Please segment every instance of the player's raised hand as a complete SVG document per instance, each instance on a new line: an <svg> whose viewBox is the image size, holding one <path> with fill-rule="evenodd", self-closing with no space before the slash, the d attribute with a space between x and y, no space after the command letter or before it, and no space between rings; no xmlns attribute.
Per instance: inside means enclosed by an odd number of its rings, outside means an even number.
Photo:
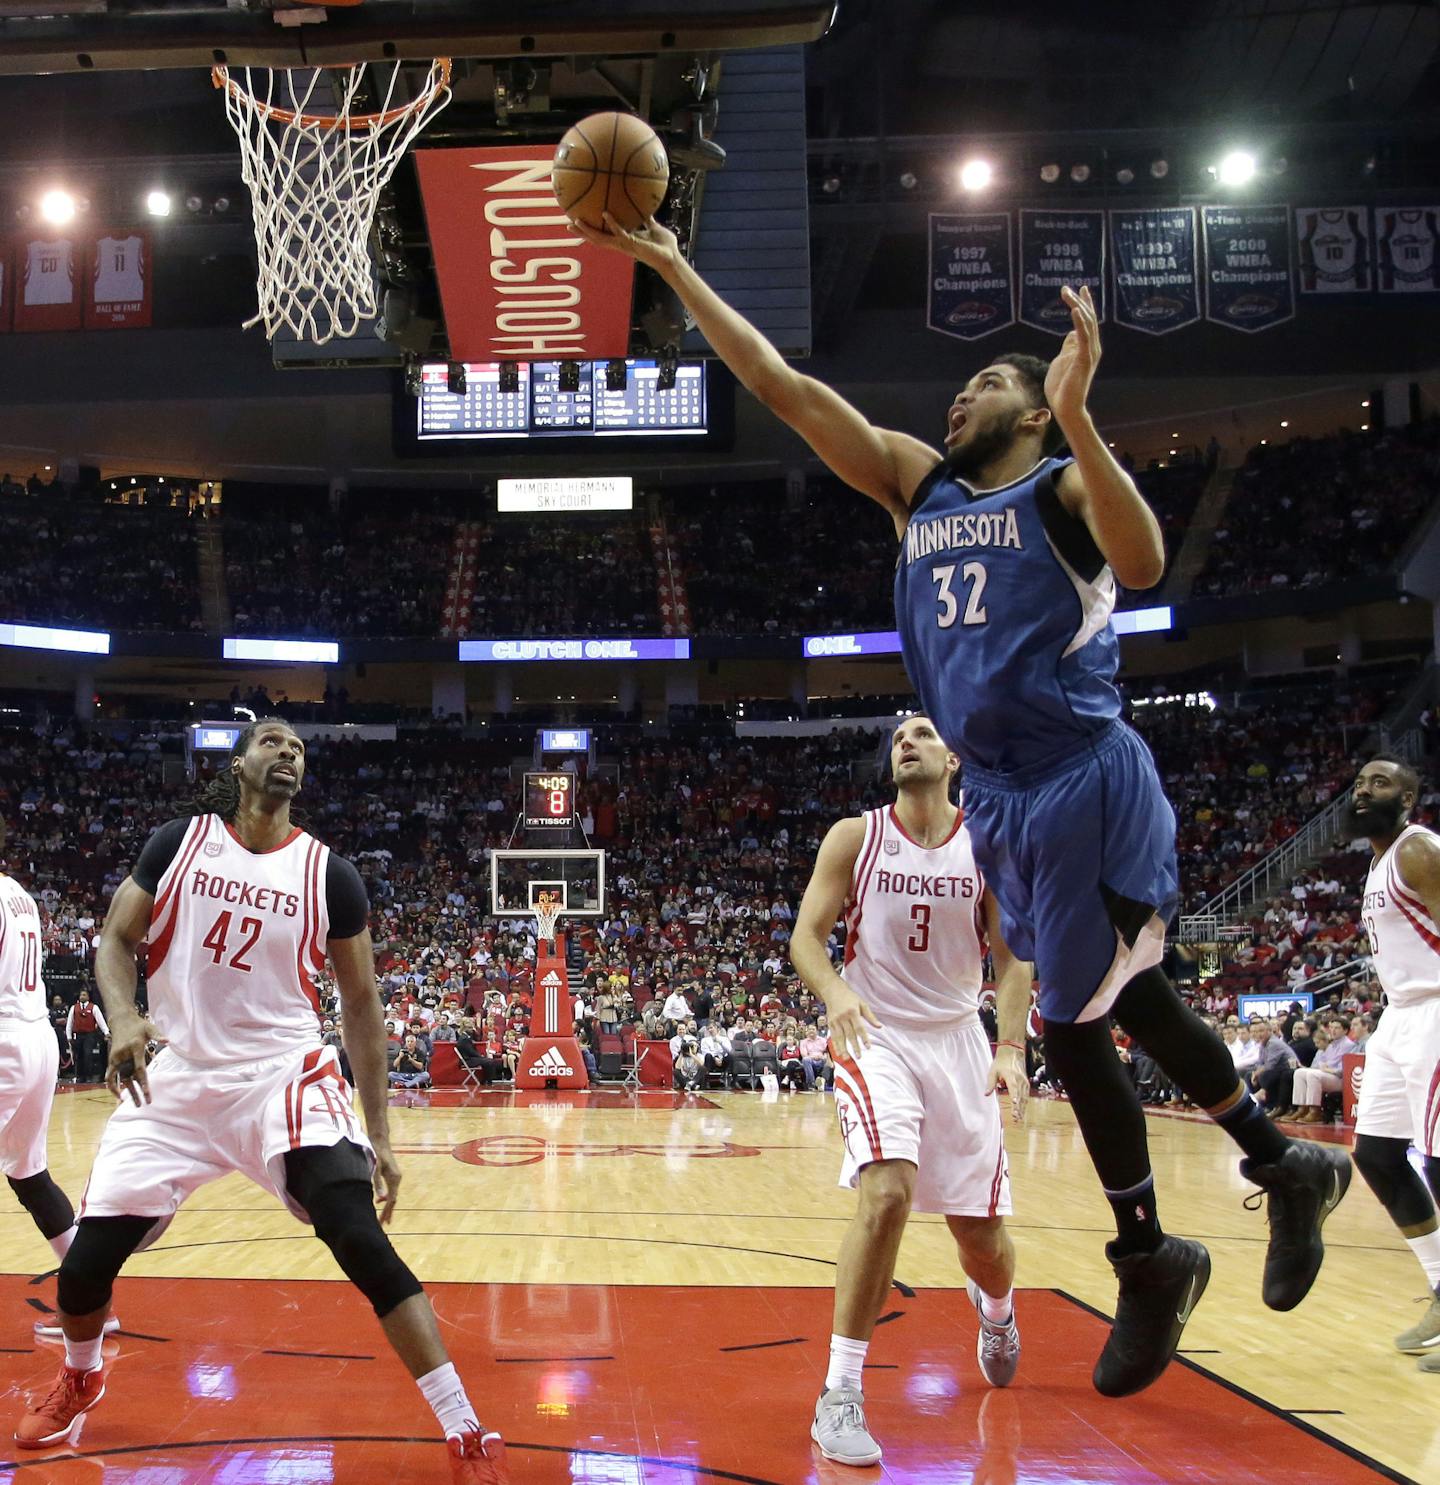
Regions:
<svg viewBox="0 0 1440 1485"><path fill-rule="evenodd" d="M1030 1092L1024 1050L1001 1044L996 1048L987 1079L986 1096L995 1094L999 1086L1003 1086L1010 1095L1013 1119L1017 1125L1023 1122Z"/></svg>
<svg viewBox="0 0 1440 1485"><path fill-rule="evenodd" d="M373 1176L373 1185L376 1204L380 1209L381 1226L389 1224L398 1199L398 1193L402 1178L400 1169L387 1139L381 1139L371 1136L371 1142L375 1150L376 1164Z"/></svg>
<svg viewBox="0 0 1440 1485"><path fill-rule="evenodd" d="M827 990L825 996L831 1043L836 1056L857 1059L870 1044L871 1039L865 1023L878 1028L881 1024L866 1001L842 981L839 987Z"/></svg>
<svg viewBox="0 0 1440 1485"><path fill-rule="evenodd" d="M623 229L607 211L604 215L605 229L599 229L572 217L572 229L585 240L593 245L624 253L661 272L681 256L676 235L653 218L648 219L644 227L633 232Z"/></svg>
<svg viewBox="0 0 1440 1485"><path fill-rule="evenodd" d="M1045 379L1044 390L1053 415L1063 430L1067 422L1084 416L1090 387L1101 356L1098 317L1089 288L1083 286L1078 294L1067 285L1060 292L1072 315L1072 329L1066 336L1059 354L1052 360Z"/></svg>
<svg viewBox="0 0 1440 1485"><path fill-rule="evenodd" d="M150 1041L158 1039L159 1033L153 1024L136 1013L123 1017L112 1017L110 1024L111 1037L105 1084L118 1102L128 1093L137 1107L151 1101L146 1068Z"/></svg>

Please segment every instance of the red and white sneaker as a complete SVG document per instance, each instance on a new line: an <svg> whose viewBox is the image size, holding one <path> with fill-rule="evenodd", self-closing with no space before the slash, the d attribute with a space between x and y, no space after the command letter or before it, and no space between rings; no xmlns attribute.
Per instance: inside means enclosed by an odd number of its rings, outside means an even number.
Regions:
<svg viewBox="0 0 1440 1485"><path fill-rule="evenodd" d="M509 1485L510 1478L506 1463L504 1441L497 1432L472 1430L459 1435L448 1435L446 1441L454 1485Z"/></svg>
<svg viewBox="0 0 1440 1485"><path fill-rule="evenodd" d="M47 1394L33 1400L14 1434L15 1443L22 1448L43 1449L71 1441L82 1417L103 1398L105 1391L103 1369L97 1368L88 1372L62 1365L59 1376Z"/></svg>

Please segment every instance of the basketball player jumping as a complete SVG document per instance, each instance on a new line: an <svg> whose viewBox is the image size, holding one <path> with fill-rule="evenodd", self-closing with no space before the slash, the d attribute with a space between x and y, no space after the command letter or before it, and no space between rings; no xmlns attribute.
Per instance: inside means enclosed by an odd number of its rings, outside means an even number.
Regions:
<svg viewBox="0 0 1440 1485"><path fill-rule="evenodd" d="M863 1368L911 1208L944 1214L969 1279L968 1294L979 1315L978 1359L988 1382L1003 1388L1015 1377L1021 1350L1013 1303L1014 1248L1003 1222L1011 1207L1001 1116L994 1090L1004 1083L1019 1121L1028 1091L1023 1042L1031 992L1031 966L1012 957L1000 937L998 908L976 866L961 811L949 799L959 762L926 716L912 716L894 731L889 758L898 798L893 806L840 821L826 834L802 902L790 946L792 961L806 984L825 1000L831 1033L837 1108L846 1145L840 1185L859 1188L859 1204L838 1259L829 1368L811 1434L827 1459L859 1467L877 1463L883 1452L869 1431L864 1412ZM999 1043L994 1058L977 1013L987 932L996 972ZM843 973L834 970L825 945L843 906L847 933Z"/></svg>
<svg viewBox="0 0 1440 1485"><path fill-rule="evenodd" d="M48 1172L47 1133L59 1062L59 1048L47 1014L47 996L41 976L42 923L36 902L15 878L0 872L0 1166L11 1189L57 1255L63 1259L76 1233L72 1203ZM6 841L6 825L0 818L0 850Z"/></svg>
<svg viewBox="0 0 1440 1485"><path fill-rule="evenodd" d="M112 1029L108 1084L121 1103L105 1128L82 1205L78 1231L59 1271L58 1294L67 1358L50 1392L35 1399L14 1435L21 1447L44 1448L64 1442L105 1393L100 1344L115 1278L129 1255L157 1240L191 1192L233 1171L242 1172L310 1224L373 1308L388 1339L442 1425L454 1479L469 1485L503 1485L508 1480L500 1437L484 1431L442 1344L429 1300L382 1230L396 1204L401 1176L389 1143L382 1007L375 979L365 888L355 868L290 821L290 807L306 772L304 744L281 719L265 718L245 728L235 743L228 768L207 790L194 817L170 822L153 835L109 906L95 968ZM343 1004L344 1043L356 1080L369 1134L359 1126L334 1047L322 1046L314 980L328 954ZM146 1069L147 1045L157 1032L135 1009L136 951L148 941L149 1005L169 1044Z"/></svg>
<svg viewBox="0 0 1440 1485"><path fill-rule="evenodd" d="M1188 1097L1211 1114L1246 1153L1241 1172L1267 1190L1270 1237L1261 1296L1272 1309L1292 1309L1312 1286L1323 1258L1322 1223L1348 1187L1352 1168L1344 1152L1285 1138L1252 1100L1221 1041L1183 1003L1160 968L1165 929L1178 901L1175 822L1147 747L1123 721L1117 687L1118 645L1109 623L1117 581L1139 590L1163 576L1163 545L1157 520L1096 429L1086 403L1101 351L1096 312L1088 292L1063 291L1074 325L1053 363L1022 355L996 356L959 391L950 409L944 456L908 435L875 427L829 388L791 368L759 332L718 297L685 260L672 233L654 223L628 234L611 222L605 232L574 226L588 241L629 253L661 274L740 382L801 435L835 474L886 508L902 543L894 593L905 662L926 712L963 763L966 817L977 862L1000 905L1006 943L1037 966L1048 1066L1062 1081L1117 1223L1117 1237L1106 1250L1120 1282L1116 1319L1092 1378L1103 1395L1126 1395L1153 1383L1168 1363L1211 1271L1206 1249L1160 1229L1142 1107L1110 1039L1108 1012L1139 1041Z"/></svg>
<svg viewBox="0 0 1440 1485"><path fill-rule="evenodd" d="M1440 1174L1440 935L1440 835L1408 821L1419 796L1420 779L1412 767L1394 756L1378 755L1361 768L1342 821L1350 838L1368 837L1374 853L1365 888L1363 914L1376 972L1388 1000L1375 1034L1368 1039L1356 1123L1354 1162L1422 1265L1433 1299L1423 1319L1394 1340L1398 1351L1423 1355L1418 1369L1440 1375ZM1423 1157L1424 1181L1409 1163L1408 1152L1413 1141Z"/></svg>

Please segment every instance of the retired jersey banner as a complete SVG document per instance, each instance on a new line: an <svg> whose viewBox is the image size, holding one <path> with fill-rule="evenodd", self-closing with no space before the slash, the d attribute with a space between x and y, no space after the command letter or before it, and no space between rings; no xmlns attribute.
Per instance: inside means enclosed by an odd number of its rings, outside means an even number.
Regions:
<svg viewBox="0 0 1440 1485"><path fill-rule="evenodd" d="M1440 205L1401 209L1382 209L1377 211L1379 288L1384 293L1432 293L1440 291Z"/></svg>
<svg viewBox="0 0 1440 1485"><path fill-rule="evenodd" d="M19 240L16 251L16 282L13 300L13 327L17 331L74 330L81 326L81 277L83 254L77 239L57 233L48 237L29 236Z"/></svg>
<svg viewBox="0 0 1440 1485"><path fill-rule="evenodd" d="M1373 253L1371 245L1369 208L1362 206L1349 207L1297 208L1295 212L1296 237L1298 245L1300 290L1302 294L1346 294L1368 292L1373 286Z"/></svg>
<svg viewBox="0 0 1440 1485"><path fill-rule="evenodd" d="M1294 318L1295 305L1291 247L1291 214L1288 205L1243 205L1203 206L1206 274L1206 319L1250 334L1270 328Z"/></svg>
<svg viewBox="0 0 1440 1485"><path fill-rule="evenodd" d="M544 361L622 358L628 354L634 263L627 256L590 245L577 235L554 197L550 176L555 146L549 144L417 150L414 154L434 256L452 358L463 362Z"/></svg>
<svg viewBox="0 0 1440 1485"><path fill-rule="evenodd" d="M151 262L148 238L145 234L127 229L100 236L94 242L84 308L84 327L95 329L147 327L151 324Z"/></svg>
<svg viewBox="0 0 1440 1485"><path fill-rule="evenodd" d="M8 332L11 328L12 305L14 294L14 285L13 262L8 242L0 237L0 332Z"/></svg>
<svg viewBox="0 0 1440 1485"><path fill-rule="evenodd" d="M1118 324L1149 334L1163 334L1197 322L1201 315L1196 222L1194 207L1111 210L1109 217L1114 288L1113 320Z"/></svg>
<svg viewBox="0 0 1440 1485"><path fill-rule="evenodd" d="M926 323L932 330L966 340L976 340L1015 323L1014 276L1011 251L1010 216L1006 213L929 215L929 282Z"/></svg>
<svg viewBox="0 0 1440 1485"><path fill-rule="evenodd" d="M1065 335L1073 327L1071 312L1061 296L1061 289L1067 285L1077 291L1088 285L1101 322L1105 317L1105 246L1104 213L1100 211L1020 211L1020 321L1055 335Z"/></svg>

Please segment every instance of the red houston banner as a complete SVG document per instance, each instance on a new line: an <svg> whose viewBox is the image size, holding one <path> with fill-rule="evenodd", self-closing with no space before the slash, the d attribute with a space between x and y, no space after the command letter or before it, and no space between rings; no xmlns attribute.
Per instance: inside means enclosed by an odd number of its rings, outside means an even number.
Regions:
<svg viewBox="0 0 1440 1485"><path fill-rule="evenodd" d="M415 155L453 359L469 362L620 358L627 354L633 278L631 259L587 244L577 236L555 200L550 181L553 145L418 150Z"/></svg>

